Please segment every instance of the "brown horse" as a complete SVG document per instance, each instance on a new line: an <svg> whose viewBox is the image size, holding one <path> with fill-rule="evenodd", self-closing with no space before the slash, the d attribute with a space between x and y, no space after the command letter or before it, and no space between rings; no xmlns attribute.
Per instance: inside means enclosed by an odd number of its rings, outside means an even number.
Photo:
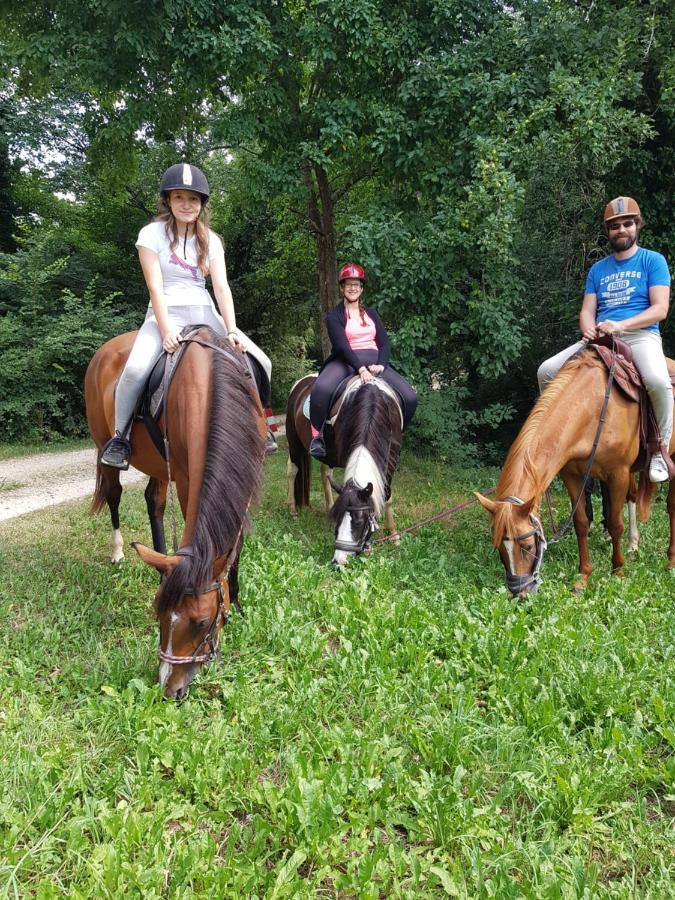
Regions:
<svg viewBox="0 0 675 900"><path fill-rule="evenodd" d="M351 393L344 403L334 427L326 430L327 457L321 464L321 475L327 512L335 524L336 537L333 564L342 567L349 558L365 551L383 509L387 529L391 535L396 532L391 505L391 482L399 460L402 429L400 407L385 384L384 390L374 384L364 384ZM309 505L310 474L311 458L308 453L311 436L310 424L302 410L316 377L310 375L298 381L291 391L287 405L286 430L289 451L288 472L288 501L292 517L297 518L297 508ZM333 467L345 468L344 485L338 485L331 477ZM331 486L340 494L334 507Z"/></svg>
<svg viewBox="0 0 675 900"><path fill-rule="evenodd" d="M241 360L229 344L204 327L194 337L221 346L221 352L190 340L168 391L168 432L171 471L185 523L178 552L166 556L163 521L168 484L167 465L141 423L135 422L131 435L131 465L150 476L145 495L155 550L133 544L141 559L161 572L162 581L155 597L155 608L160 627L160 682L167 696L181 698L202 664L216 656L219 632L238 593L237 566L248 509L260 486L266 427L257 392ZM89 429L99 451L114 431L114 387L131 349L136 333L127 333L110 340L95 353L85 375L85 399ZM97 479L91 512L98 512L107 502L112 520L112 558L114 563L123 558L118 512L121 493L119 470L97 464Z"/></svg>
<svg viewBox="0 0 675 900"><path fill-rule="evenodd" d="M561 475L573 504L577 497L592 448L607 386L607 369L592 351L587 351L566 364L538 400L509 451L496 490L498 500L493 501L476 493L477 500L491 513L493 545L498 549L507 574L507 583L513 595L522 595L537 589L541 563L546 544L538 513L542 495L557 473ZM625 500L635 499L632 473L640 464L638 406L614 388L610 396L605 422L590 474L607 482L610 499L608 530L612 539L612 570L620 575L624 562L621 546L623 527L622 511ZM592 570L587 539L589 525L584 503L580 502L573 517L579 550L579 578L575 588L584 589ZM667 503L670 521L670 541L668 556L671 567L675 567L675 493L671 482ZM642 482L638 516L645 521L657 486ZM637 531L631 534L631 550L637 546ZM675 443L671 440L670 453L675 449ZM675 366L672 360L668 360L669 368Z"/></svg>

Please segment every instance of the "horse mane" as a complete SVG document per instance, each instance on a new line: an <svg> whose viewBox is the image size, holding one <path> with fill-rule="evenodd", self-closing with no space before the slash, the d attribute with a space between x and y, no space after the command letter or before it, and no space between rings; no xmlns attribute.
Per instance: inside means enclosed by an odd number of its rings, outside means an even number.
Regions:
<svg viewBox="0 0 675 900"><path fill-rule="evenodd" d="M344 479L345 484L351 479L360 487L366 487L357 477L366 459L366 450L375 464L375 471L371 471L375 515L379 514L385 501L386 484L397 464L400 451L400 439L395 435L393 423L398 420L399 413L394 400L373 384L365 384L356 391L348 407L342 411L342 428L336 430L338 457L347 460Z"/></svg>
<svg viewBox="0 0 675 900"><path fill-rule="evenodd" d="M174 609L186 593L200 593L213 578L213 565L216 559L231 552L241 535L248 518L248 508L259 492L262 478L263 439L258 428L256 409L251 380L239 360L214 351L212 355L212 395L207 448L197 517L191 547L192 555L184 557L167 578L157 598L157 612L162 613ZM230 346L215 338L226 349ZM208 336L213 341L213 333Z"/></svg>
<svg viewBox="0 0 675 900"><path fill-rule="evenodd" d="M535 462L530 453L530 446L542 423L548 416L557 411L562 411L560 404L561 396L578 374L580 369L599 368L605 370L604 364L591 350L585 350L567 362L553 380L541 394L517 436L509 451L501 473L497 487L498 496L509 494L511 485L525 474L530 480L536 480Z"/></svg>

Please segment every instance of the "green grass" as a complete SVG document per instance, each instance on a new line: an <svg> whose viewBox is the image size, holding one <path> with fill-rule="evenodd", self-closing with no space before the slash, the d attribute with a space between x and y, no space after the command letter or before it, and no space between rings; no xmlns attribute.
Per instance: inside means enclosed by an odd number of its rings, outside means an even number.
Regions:
<svg viewBox="0 0 675 900"><path fill-rule="evenodd" d="M23 482L12 481L5 479L0 479L0 493L13 491L23 486Z"/></svg>
<svg viewBox="0 0 675 900"><path fill-rule="evenodd" d="M662 498L641 535L641 552L622 580L609 575L609 547L592 531L595 572L582 599L570 592L577 566L574 537L546 554L541 592L521 603L511 599L503 584L503 571L489 540L486 514L476 506L404 538L401 548L382 547L338 574L328 567L333 542L321 509L317 470L312 508L292 524L285 509L285 453L268 460L266 492L241 559L243 618L235 616L222 639L223 662L201 673L183 704L163 701L155 683L157 634L150 607L157 577L132 554L120 568L107 564L108 520L88 518L85 502L29 515L0 526L0 890L9 897L499 897L667 897L675 894L675 749L672 581L665 564L666 517ZM404 526L495 484L495 470L454 470L406 456L395 485L397 523ZM125 537L150 542L140 487L126 491L121 512ZM559 516L569 507L557 493Z"/></svg>
<svg viewBox="0 0 675 900"><path fill-rule="evenodd" d="M73 450L86 449L93 446L90 438L74 438L72 439L61 439L48 442L24 443L0 443L0 461L29 455L62 452Z"/></svg>

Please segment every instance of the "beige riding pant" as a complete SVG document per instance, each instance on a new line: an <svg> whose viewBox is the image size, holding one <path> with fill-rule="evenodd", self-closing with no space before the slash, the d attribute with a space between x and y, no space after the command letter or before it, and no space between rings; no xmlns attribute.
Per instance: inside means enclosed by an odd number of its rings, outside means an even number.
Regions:
<svg viewBox="0 0 675 900"><path fill-rule="evenodd" d="M651 401L657 421L661 439L668 448L673 428L673 395L667 366L662 347L661 335L657 332L640 329L633 331L618 331L616 336L629 345L633 353L633 360L642 378ZM567 360L586 346L584 340L578 342L543 362L538 370L537 375L540 392L552 380Z"/></svg>

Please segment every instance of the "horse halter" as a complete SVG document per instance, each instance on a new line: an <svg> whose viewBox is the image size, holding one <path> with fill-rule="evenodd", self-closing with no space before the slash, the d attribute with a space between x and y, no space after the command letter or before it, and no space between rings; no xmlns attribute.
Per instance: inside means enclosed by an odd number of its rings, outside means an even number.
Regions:
<svg viewBox="0 0 675 900"><path fill-rule="evenodd" d="M529 519L534 527L529 531L507 538L516 542L532 537L535 538L534 566L531 572L525 575L520 575L507 571L506 579L508 587L512 594L519 595L533 586L538 587L541 582L540 571L544 555L547 548L547 544L541 520L535 515L530 512ZM523 500L514 496L507 496L503 501L519 506L524 504Z"/></svg>
<svg viewBox="0 0 675 900"><path fill-rule="evenodd" d="M348 507L344 514L361 513L366 513L359 537L355 540L340 540L336 538L335 545L335 549L353 553L358 555L365 551L373 536L378 527L377 521L368 504ZM354 518L352 514L352 523L354 522Z"/></svg>
<svg viewBox="0 0 675 900"><path fill-rule="evenodd" d="M227 573L223 572L219 578L213 582L203 591L202 595L218 591L218 603L216 613L200 643L195 648L192 654L188 656L171 655L163 650L160 643L158 650L158 655L161 661L173 665L180 665L210 662L218 656L219 634L213 636L218 626L227 624L229 612L225 602L225 590L222 582L227 579ZM198 653L206 644L208 652ZM194 596L194 592L187 592L182 596Z"/></svg>

